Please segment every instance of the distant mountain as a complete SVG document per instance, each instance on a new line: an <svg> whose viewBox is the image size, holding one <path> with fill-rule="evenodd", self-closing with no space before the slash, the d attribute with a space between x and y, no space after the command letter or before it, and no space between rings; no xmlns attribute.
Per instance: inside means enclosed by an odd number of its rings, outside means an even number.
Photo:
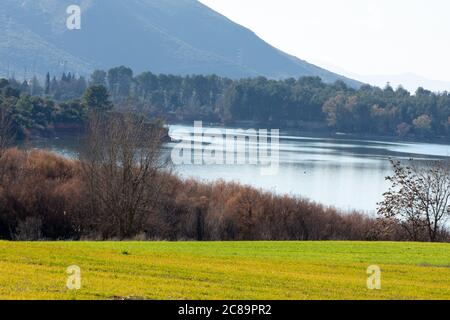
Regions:
<svg viewBox="0 0 450 320"><path fill-rule="evenodd" d="M333 82L340 79L353 86L358 86L360 83L323 69L287 54L271 46L259 38L251 31L231 21L195 0L0 0L0 23L3 29L0 33L0 74L14 73L19 78L36 74L43 75L48 71L55 73L70 71L80 74L87 74L97 68L105 69L120 65L130 66L135 72L150 71L157 73L186 74L216 74L233 78L261 76L272 78L281 78L305 76L319 76L326 82ZM79 5L82 10L82 21L81 30L68 30L66 26L67 7L73 4Z"/></svg>

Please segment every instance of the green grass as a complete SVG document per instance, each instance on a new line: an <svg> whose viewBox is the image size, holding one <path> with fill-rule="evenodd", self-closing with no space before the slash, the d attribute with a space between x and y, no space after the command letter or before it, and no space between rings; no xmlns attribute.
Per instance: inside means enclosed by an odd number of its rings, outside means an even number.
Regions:
<svg viewBox="0 0 450 320"><path fill-rule="evenodd" d="M0 242L0 299L103 299L126 298L167 299L450 299L450 244L350 242L228 242L206 243L128 242L39 242L35 243ZM79 291L66 289L66 268L71 265L79 265L82 273L82 287ZM366 270L369 265L379 265L382 271L382 290L368 290L366 286L367 275Z"/></svg>

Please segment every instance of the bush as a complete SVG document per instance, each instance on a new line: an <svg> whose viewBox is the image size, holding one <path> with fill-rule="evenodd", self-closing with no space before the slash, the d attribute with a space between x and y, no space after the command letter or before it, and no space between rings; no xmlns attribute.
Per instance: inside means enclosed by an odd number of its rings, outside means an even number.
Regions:
<svg viewBox="0 0 450 320"><path fill-rule="evenodd" d="M394 222L375 219L357 212L345 213L304 199L287 196L279 196L247 186L220 181L213 183L203 183L193 180L182 180L172 174L160 171L154 178L159 187L158 196L145 215L144 223L131 234L129 238L180 240L380 240L408 240L407 236L399 225ZM42 239L101 239L122 238L108 224L104 217L104 212L100 214L90 208L88 187L82 173L80 162L65 159L44 151L21 151L17 149L8 149L0 161L0 238L5 239L35 240ZM105 233L106 228L112 232Z"/></svg>

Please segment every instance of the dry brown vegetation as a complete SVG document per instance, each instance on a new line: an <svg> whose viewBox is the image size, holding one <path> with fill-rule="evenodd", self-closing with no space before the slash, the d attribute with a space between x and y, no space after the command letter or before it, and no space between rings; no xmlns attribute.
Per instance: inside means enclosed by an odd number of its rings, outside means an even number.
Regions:
<svg viewBox="0 0 450 320"><path fill-rule="evenodd" d="M374 240L384 239L395 240L403 239L399 228L382 236L378 231L378 221L358 213L345 214L306 200L278 195L233 183L218 182L207 184L191 180L183 181L168 172L160 171L152 176L152 181L159 186L155 197L154 190L149 191L152 195L151 205L141 206L140 219L133 220L129 230L124 235L117 226L117 220L108 215L109 210L104 208L96 212L91 208L92 198L89 185L92 181L86 178L84 165L79 161L65 159L49 152L36 150L24 151L16 149L8 149L0 160L0 238L7 239L122 239L127 238L181 240ZM121 199L115 199L120 203Z"/></svg>

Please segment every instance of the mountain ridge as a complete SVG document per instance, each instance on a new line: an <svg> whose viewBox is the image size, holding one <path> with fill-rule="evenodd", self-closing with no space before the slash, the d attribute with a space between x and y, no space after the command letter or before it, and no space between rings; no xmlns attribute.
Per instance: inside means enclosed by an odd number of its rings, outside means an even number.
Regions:
<svg viewBox="0 0 450 320"><path fill-rule="evenodd" d="M254 32L234 22L195 0L33 0L3 0L0 4L0 23L6 25L5 32L0 38L0 73L24 72L23 76L30 74L60 73L66 71L86 75L96 69L106 69L120 65L130 66L136 73L146 71L171 74L215 74L232 78L238 78L262 76L275 79L306 76L320 76L326 83L341 80L352 86L360 86L359 82L331 72L281 51L258 37ZM69 30L64 26L67 18L66 7L72 4L80 5L82 12L82 30Z"/></svg>

